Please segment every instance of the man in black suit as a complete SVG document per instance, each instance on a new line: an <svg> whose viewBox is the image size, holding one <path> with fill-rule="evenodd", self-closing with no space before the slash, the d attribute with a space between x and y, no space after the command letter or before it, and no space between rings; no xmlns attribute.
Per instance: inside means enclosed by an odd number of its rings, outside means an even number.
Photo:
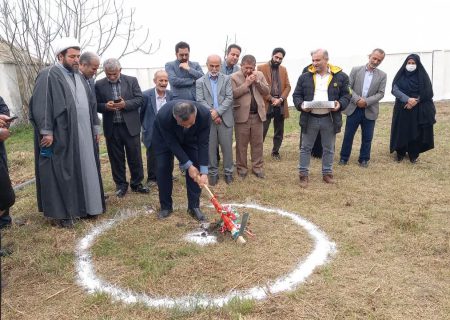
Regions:
<svg viewBox="0 0 450 320"><path fill-rule="evenodd" d="M199 208L201 191L200 187L207 184L209 135L210 127L210 113L209 109L197 102L185 100L177 100L166 103L157 114L153 133L152 142L155 150L157 170L156 175L159 191L159 197L161 209L158 215L160 219L166 218L173 212L172 199L172 172L171 163L173 155L176 156L182 169L186 170L186 180L188 203L188 213L198 221L206 221L205 217Z"/></svg>
<svg viewBox="0 0 450 320"><path fill-rule="evenodd" d="M143 96L137 80L135 77L128 76L121 74L121 65L117 59L112 58L107 60L103 63L103 67L106 77L96 82L95 86L98 108L98 112L103 113L103 128L114 181L116 185L116 193L117 197L123 197L127 193L128 187L128 183L126 179L125 156L126 155L131 176L130 183L132 191L142 193L148 193L149 189L141 184L144 176L141 152L140 135L140 125L139 109L143 103Z"/></svg>

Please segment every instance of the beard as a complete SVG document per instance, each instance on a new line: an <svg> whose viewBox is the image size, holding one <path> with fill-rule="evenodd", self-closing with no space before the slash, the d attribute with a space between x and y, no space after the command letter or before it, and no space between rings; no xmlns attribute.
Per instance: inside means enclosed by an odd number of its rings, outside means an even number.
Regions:
<svg viewBox="0 0 450 320"><path fill-rule="evenodd" d="M273 60L271 60L271 65L274 67L279 67L281 63Z"/></svg>
<svg viewBox="0 0 450 320"><path fill-rule="evenodd" d="M63 66L68 70L71 72L75 72L78 71L79 67L79 64L77 63L73 63L72 65L68 63L64 59L63 64Z"/></svg>

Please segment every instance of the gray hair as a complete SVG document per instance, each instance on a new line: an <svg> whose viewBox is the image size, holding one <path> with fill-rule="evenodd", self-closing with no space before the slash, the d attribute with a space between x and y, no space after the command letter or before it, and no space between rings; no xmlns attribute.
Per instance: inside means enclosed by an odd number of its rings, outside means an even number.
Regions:
<svg viewBox="0 0 450 320"><path fill-rule="evenodd" d="M114 58L108 58L110 59L105 60L103 64L103 69L106 70L112 71L115 70L121 70L121 66L119 60Z"/></svg>
<svg viewBox="0 0 450 320"><path fill-rule="evenodd" d="M380 48L377 48L373 49L373 50L371 54L376 53L374 52L379 52L380 54L385 55L385 51Z"/></svg>
<svg viewBox="0 0 450 320"><path fill-rule="evenodd" d="M173 116L174 116L176 120L178 118L182 120L180 121L187 121L190 117L192 114L196 114L197 110L193 103L187 102L179 102L174 105L173 112Z"/></svg>
<svg viewBox="0 0 450 320"><path fill-rule="evenodd" d="M98 59L96 60L100 61L100 57L95 53L91 52L83 52L85 53L81 54L79 61L80 64L85 64L89 65L91 64L93 60Z"/></svg>
<svg viewBox="0 0 450 320"><path fill-rule="evenodd" d="M252 55L248 54L250 55L244 55L246 56L242 57L241 61L241 65L246 64L255 65L256 63L256 58Z"/></svg>
<svg viewBox="0 0 450 320"><path fill-rule="evenodd" d="M329 58L328 51L325 49L318 49L311 51L311 56L315 55L313 54L322 53L324 58L324 59L328 60Z"/></svg>

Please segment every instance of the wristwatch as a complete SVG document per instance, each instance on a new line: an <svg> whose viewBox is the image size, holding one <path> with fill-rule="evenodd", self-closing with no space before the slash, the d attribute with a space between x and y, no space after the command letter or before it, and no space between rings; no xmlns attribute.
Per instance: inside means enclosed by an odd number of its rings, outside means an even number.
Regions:
<svg viewBox="0 0 450 320"><path fill-rule="evenodd" d="M278 98L282 101L282 104L284 102L284 98L282 97Z"/></svg>

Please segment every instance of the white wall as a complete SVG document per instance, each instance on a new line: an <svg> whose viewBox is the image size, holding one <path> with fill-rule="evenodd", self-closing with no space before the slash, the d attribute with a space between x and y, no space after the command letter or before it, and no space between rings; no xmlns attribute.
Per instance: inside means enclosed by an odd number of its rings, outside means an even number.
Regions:
<svg viewBox="0 0 450 320"><path fill-rule="evenodd" d="M19 90L17 78L16 69L14 64L4 64L0 63L0 95L8 106L12 114L22 117L22 103Z"/></svg>

